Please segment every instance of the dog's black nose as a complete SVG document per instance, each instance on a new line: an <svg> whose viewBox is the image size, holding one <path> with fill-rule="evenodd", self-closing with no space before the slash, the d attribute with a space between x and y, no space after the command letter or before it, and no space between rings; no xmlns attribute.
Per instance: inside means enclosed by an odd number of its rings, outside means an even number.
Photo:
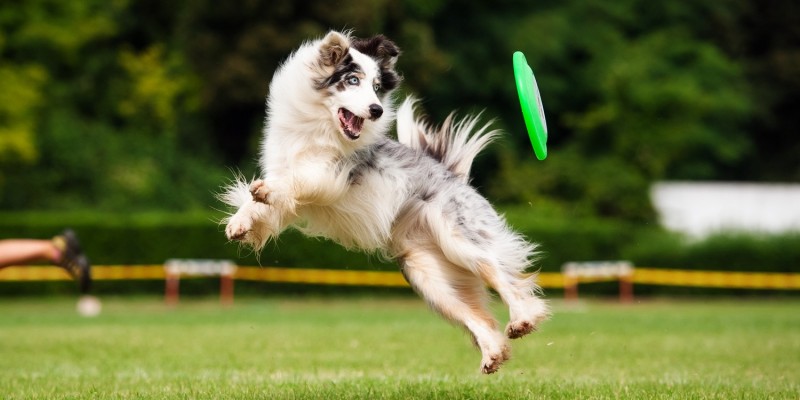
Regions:
<svg viewBox="0 0 800 400"><path fill-rule="evenodd" d="M369 109L370 115L372 119L376 119L380 117L383 113L383 109L380 105L376 104L370 104Z"/></svg>

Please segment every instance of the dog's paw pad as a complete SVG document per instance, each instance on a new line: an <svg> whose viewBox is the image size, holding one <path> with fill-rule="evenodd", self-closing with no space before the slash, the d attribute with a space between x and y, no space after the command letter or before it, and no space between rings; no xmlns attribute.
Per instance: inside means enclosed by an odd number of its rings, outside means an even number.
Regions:
<svg viewBox="0 0 800 400"><path fill-rule="evenodd" d="M497 354L492 356L487 360L482 363L481 368L481 372L485 374L491 374L497 372L505 360L505 356L501 353L502 354Z"/></svg>
<svg viewBox="0 0 800 400"><path fill-rule="evenodd" d="M508 324L506 328L506 335L508 338L515 339L520 338L528 334L537 330L535 323L530 321L516 321Z"/></svg>
<svg viewBox="0 0 800 400"><path fill-rule="evenodd" d="M490 355L484 356L481 365L481 372L485 374L491 374L497 372L502 364L506 361L510 359L510 347L506 345L503 345L499 352Z"/></svg>
<svg viewBox="0 0 800 400"><path fill-rule="evenodd" d="M250 231L250 228L244 224L238 223L230 223L226 228L225 232L228 239L231 240L243 240L248 232Z"/></svg>
<svg viewBox="0 0 800 400"><path fill-rule="evenodd" d="M269 191L264 181L259 179L255 181L251 184L249 189L254 201L265 203L267 202Z"/></svg>
<svg viewBox="0 0 800 400"><path fill-rule="evenodd" d="M228 235L228 239L231 240L243 240L245 237L248 231L242 230L243 231L238 231L234 233Z"/></svg>
<svg viewBox="0 0 800 400"><path fill-rule="evenodd" d="M239 230L233 232L227 233L227 236L229 240L231 240L240 241L244 239L248 231L246 230Z"/></svg>

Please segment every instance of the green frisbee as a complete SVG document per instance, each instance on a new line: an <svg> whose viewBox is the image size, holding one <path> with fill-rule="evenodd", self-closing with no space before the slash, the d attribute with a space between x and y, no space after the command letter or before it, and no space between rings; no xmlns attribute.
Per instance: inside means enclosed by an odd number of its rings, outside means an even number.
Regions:
<svg viewBox="0 0 800 400"><path fill-rule="evenodd" d="M518 51L513 54L513 64L516 86L524 119L531 143L537 159L544 160L547 155L547 149L546 144L548 135L546 122L540 94L532 69L528 65L524 54Z"/></svg>

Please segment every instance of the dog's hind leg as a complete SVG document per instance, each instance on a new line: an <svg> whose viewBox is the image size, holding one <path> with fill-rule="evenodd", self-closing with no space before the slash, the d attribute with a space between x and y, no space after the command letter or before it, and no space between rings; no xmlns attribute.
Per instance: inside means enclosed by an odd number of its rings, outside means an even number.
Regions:
<svg viewBox="0 0 800 400"><path fill-rule="evenodd" d="M534 276L525 277L521 272L512 272L487 262L479 262L477 266L479 274L483 280L497 292L509 308L510 319L505 332L508 337L514 339L519 338L536 330L539 324L549 316L548 308L544 300L536 296L535 291L537 287L533 281Z"/></svg>
<svg viewBox="0 0 800 400"><path fill-rule="evenodd" d="M486 374L496 372L503 362L509 358L510 351L505 338L497 329L497 323L487 306L488 300L488 293L482 281L472 273L449 262L439 249L414 247L407 250L401 258L402 271L406 279L411 285L427 302L435 310L447 319L464 327L470 332L475 343L482 353L481 371Z"/></svg>

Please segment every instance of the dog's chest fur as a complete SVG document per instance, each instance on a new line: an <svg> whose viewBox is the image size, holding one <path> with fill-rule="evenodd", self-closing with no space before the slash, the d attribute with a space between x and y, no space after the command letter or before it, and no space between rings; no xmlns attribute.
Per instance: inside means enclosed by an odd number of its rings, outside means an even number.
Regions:
<svg viewBox="0 0 800 400"><path fill-rule="evenodd" d="M436 190L444 190L449 186L447 181L456 179L436 161L421 153L389 139L383 138L376 143L356 152L351 156L338 161L336 165L339 174L346 174L345 189L336 201L328 205L310 205L301 207L298 212L302 222L297 226L308 235L327 237L349 248L357 248L369 250L380 250L386 248L390 240L393 226L409 207L414 207L416 202L429 202L434 199Z"/></svg>

